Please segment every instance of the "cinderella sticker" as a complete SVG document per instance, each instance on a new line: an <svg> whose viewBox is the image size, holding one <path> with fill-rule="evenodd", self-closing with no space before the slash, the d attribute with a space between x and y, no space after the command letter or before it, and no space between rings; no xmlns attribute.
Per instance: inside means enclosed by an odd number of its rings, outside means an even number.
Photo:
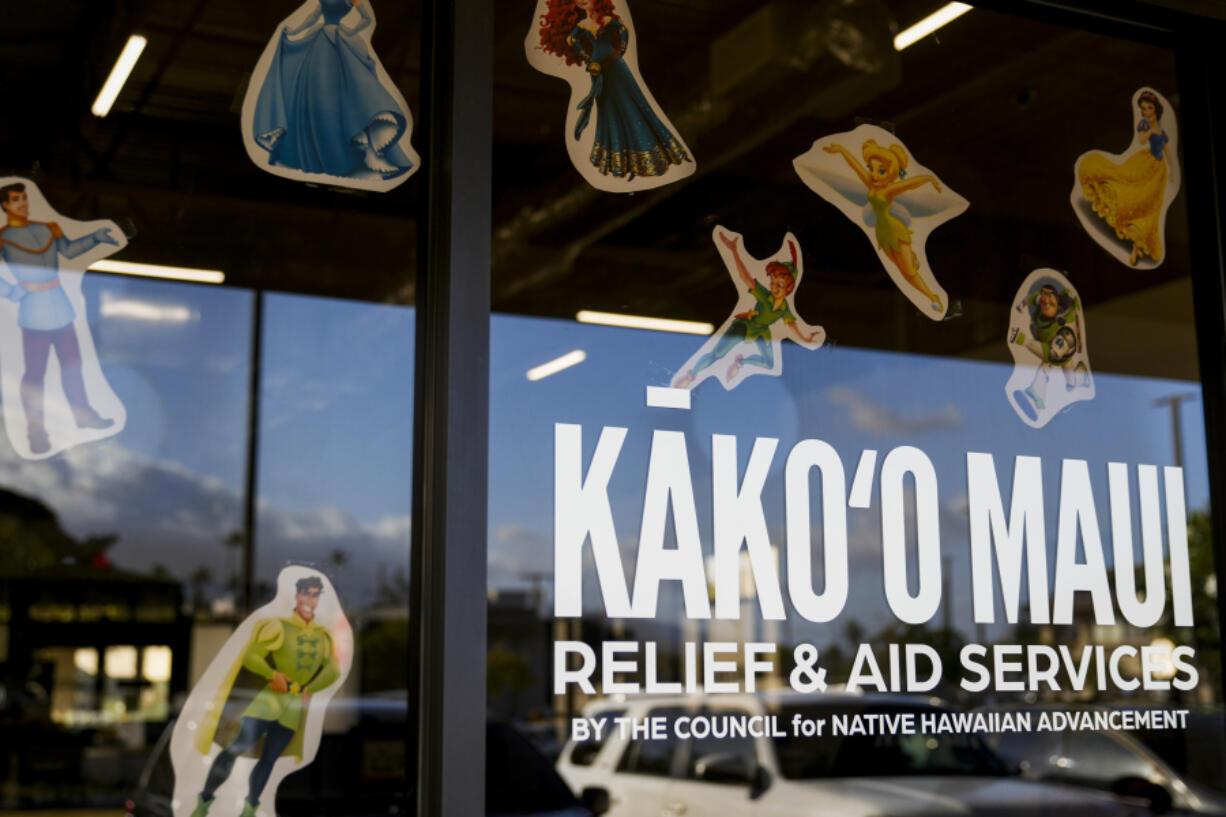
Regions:
<svg viewBox="0 0 1226 817"><path fill-rule="evenodd" d="M1081 155L1075 164L1073 189L1070 198L1075 214L1090 237L1120 262L1144 269L1156 268L1164 261L1166 213L1180 186L1180 172L1177 156L1177 125L1169 102L1154 90L1143 88L1135 92L1132 101L1134 128L1129 147L1120 155L1091 150Z"/></svg>
<svg viewBox="0 0 1226 817"><path fill-rule="evenodd" d="M716 226L713 237L731 277L741 294L734 311L720 328L686 363L670 384L675 388L693 388L709 377L718 376L725 389L730 391L752 374L780 375L782 371L781 340L786 337L807 349L818 349L826 339L822 326L811 326L799 320L795 314L794 296L803 274L802 262L797 241L791 233L786 234L783 247L770 260L749 259L753 273L742 257L741 236Z"/></svg>
<svg viewBox="0 0 1226 817"><path fill-rule="evenodd" d="M409 142L412 122L408 106L370 46L376 18L368 0L308 0L280 24L255 68L244 99L241 122L245 147L252 161L270 173L294 180L384 192L404 182L419 167L419 158Z"/></svg>
<svg viewBox="0 0 1226 817"><path fill-rule="evenodd" d="M565 141L573 165L594 188L611 192L630 192L657 187L691 175L696 169L689 150L650 93L639 72L634 28L627 5L618 0L538 0L532 27L524 41L528 62L541 72L567 80L572 89L565 129Z"/></svg>
<svg viewBox="0 0 1226 817"><path fill-rule="evenodd" d="M174 817L274 817L277 787L286 776L312 762L319 748L326 707L347 677L353 658L353 634L331 583L321 572L297 565L280 571L275 600L253 612L231 635L190 694L177 721L171 740L171 758L175 773L175 788L171 805Z"/></svg>
<svg viewBox="0 0 1226 817"><path fill-rule="evenodd" d="M127 412L105 378L90 331L82 288L83 272L91 264L126 247L126 238L113 221L81 222L56 214L33 181L15 177L0 178L0 204L5 222L0 231L0 258L4 263L0 278L0 399L8 438L18 454L27 459L45 459L75 445L109 437L123 430Z"/></svg>
<svg viewBox="0 0 1226 817"><path fill-rule="evenodd" d="M1054 270L1044 268L1033 271L1020 286L1011 314L1007 340L1016 368L1006 384L1006 394L1016 413L1028 426L1042 428L1058 413L1075 402L1093 399L1095 390L1090 368L1082 306L1076 291L1065 276Z"/></svg>
<svg viewBox="0 0 1226 817"><path fill-rule="evenodd" d="M914 161L907 148L890 133L876 126L862 125L849 132L835 134L816 141L809 151L794 159L794 168L804 183L860 227L877 250L880 261L900 291L926 316L936 321L944 318L948 309L948 297L931 270L925 251L926 240L935 228L965 211L969 202L942 184L936 174Z"/></svg>

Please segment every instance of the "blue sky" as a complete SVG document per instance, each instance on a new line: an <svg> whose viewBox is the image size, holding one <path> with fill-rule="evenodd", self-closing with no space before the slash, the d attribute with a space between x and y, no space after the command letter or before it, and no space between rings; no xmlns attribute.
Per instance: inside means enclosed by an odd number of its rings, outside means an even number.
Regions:
<svg viewBox="0 0 1226 817"><path fill-rule="evenodd" d="M619 539L632 557L640 523L651 430L676 429L686 433L705 551L710 552L710 435L736 434L742 469L757 435L781 439L766 486L764 506L773 544L783 545L782 466L793 443L805 438L822 438L838 450L850 481L863 449L876 449L881 457L898 445L914 445L929 455L938 476L943 554L950 558L955 589L953 620L970 620L965 452L992 452L1007 508L1014 457L1020 454L1043 458L1049 547L1054 547L1061 459L1088 460L1105 547L1111 564L1106 476L1106 463L1170 465L1174 460L1169 409L1152 405L1157 398L1199 391L1198 384L1096 373L1096 399L1074 404L1040 430L1030 429L1016 416L1004 393L1013 365L872 351L832 345L812 352L784 342L782 377L754 376L729 393L712 378L694 390L692 411L646 408L644 386L666 385L671 374L702 342L702 338L503 316L493 324L490 534L492 585L524 586L523 574L550 571L552 564L553 422L582 424L586 464L603 424L630 429L609 489ZM847 614L880 626L890 620L880 587L880 514L876 487L871 509L848 511L853 591ZM1202 407L1198 399L1181 407L1189 510L1208 503ZM586 362L536 383L525 379L526 370L575 349L586 351ZM676 592L661 594L660 620L680 618ZM601 600L591 580L585 586L585 605L598 611Z"/></svg>
<svg viewBox="0 0 1226 817"><path fill-rule="evenodd" d="M710 434L736 434L743 466L755 436L779 437L781 445L767 485L766 514L774 543L782 544L781 468L787 451L799 438L823 438L839 451L850 479L862 450L914 445L928 453L939 476L943 545L957 575L966 574L965 451L994 453L1003 493L1009 490L1012 458L1020 453L1044 457L1048 508L1056 508L1060 458L1088 459L1106 536L1106 462L1172 464L1169 410L1152 406L1156 398L1200 390L1196 384L1096 373L1097 398L1073 405L1042 430L1031 430L1015 416L1003 393L1010 365L869 351L833 345L814 351L783 343L784 376L754 376L729 393L712 378L698 387L692 412L646 408L644 386L663 385L704 339L514 316L495 316L492 326L489 531L491 587L521 587L552 566L553 423L583 424L588 457L603 424L631 429L610 489L619 536L632 554L638 532L650 434L656 428L686 431L704 542L710 539ZM203 564L220 576L233 569L233 556L219 542L241 526L252 294L238 290L91 274L84 286L105 371L130 412L127 428L111 440L75 449L46 463L25 463L4 445L0 455L1 484L45 499L75 535L120 533L115 560L138 571L157 560L180 576ZM353 593L368 593L381 573L406 565L410 515L414 311L404 307L272 294L266 300L261 428L259 562L262 576L295 559L322 561L337 548L350 556L337 584ZM874 620L881 615L876 494L872 509L849 512L853 559L859 609L848 613ZM1181 408L1190 510L1207 504L1202 406L1195 400ZM587 352L586 362L537 383L525 379L526 370L577 348ZM106 314L106 304L125 300L166 308L175 320L154 321ZM676 594L665 593L660 619L677 619ZM964 598L955 612L970 618Z"/></svg>

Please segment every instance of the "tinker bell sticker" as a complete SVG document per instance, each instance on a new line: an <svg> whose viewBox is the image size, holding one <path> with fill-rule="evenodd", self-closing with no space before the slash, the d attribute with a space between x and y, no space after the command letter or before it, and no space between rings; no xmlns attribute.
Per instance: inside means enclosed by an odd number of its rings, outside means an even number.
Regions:
<svg viewBox="0 0 1226 817"><path fill-rule="evenodd" d="M353 659L353 634L328 577L308 567L294 566L280 571L275 599L251 614L230 636L190 694L177 721L171 740L171 757L175 773L175 787L171 806L175 817L272 817L275 813L276 789L284 777L312 762L319 747L326 707L347 676Z"/></svg>
<svg viewBox="0 0 1226 817"><path fill-rule="evenodd" d="M1134 92L1132 103L1134 127L1128 148L1118 155L1093 150L1082 154L1075 163L1074 184L1070 199L1077 217L1090 237L1120 262L1147 269L1157 267L1164 259L1166 213L1180 186L1180 171L1177 156L1177 125L1169 102L1160 94L1148 87Z"/></svg>
<svg viewBox="0 0 1226 817"><path fill-rule="evenodd" d="M709 377L718 376L727 391L734 388L750 375L767 373L778 376L782 373L781 341L785 336L809 350L819 348L826 338L822 326L811 326L797 319L794 309L794 295L803 274L800 252L794 235L787 233L783 247L769 260L748 259L754 268L753 274L741 256L741 236L716 226L713 237L734 283L742 293L733 312L720 328L686 363L670 384L675 388L692 388Z"/></svg>
<svg viewBox="0 0 1226 817"><path fill-rule="evenodd" d="M281 23L257 63L244 98L241 123L245 147L252 161L269 172L293 180L385 192L404 182L419 166L419 158L409 142L412 124L409 108L370 45L376 21L369 0L308 0Z"/></svg>
<svg viewBox="0 0 1226 817"><path fill-rule="evenodd" d="M59 216L32 181L16 177L0 178L0 202L5 224L0 230L0 258L4 263L0 278L0 397L8 438L18 454L27 459L45 459L75 445L109 437L123 430L127 411L104 377L87 318L87 308L82 292L83 273L90 264L126 247L126 238L114 222L105 220L82 222Z"/></svg>
<svg viewBox="0 0 1226 817"><path fill-rule="evenodd" d="M1082 306L1076 291L1065 276L1054 270L1044 268L1033 271L1020 286L1011 314L1007 341L1016 365L1006 385L1006 394L1015 411L1028 426L1041 429L1054 416L1072 403L1094 398L1095 390L1090 368Z"/></svg>
<svg viewBox="0 0 1226 817"><path fill-rule="evenodd" d="M634 28L627 5L619 0L538 0L531 28L524 43L529 64L541 72L567 80L572 88L564 139L573 165L592 186L608 192L630 192L664 185L693 174L695 167L689 150L647 89L638 70Z"/></svg>
<svg viewBox="0 0 1226 817"><path fill-rule="evenodd" d="M862 125L849 132L834 134L816 141L810 150L793 161L795 170L806 185L860 226L877 250L881 262L898 288L923 314L936 321L944 318L948 309L948 297L931 270L925 252L926 239L935 228L965 211L969 202L942 184L937 176L911 158L907 149L890 133L873 125Z"/></svg>

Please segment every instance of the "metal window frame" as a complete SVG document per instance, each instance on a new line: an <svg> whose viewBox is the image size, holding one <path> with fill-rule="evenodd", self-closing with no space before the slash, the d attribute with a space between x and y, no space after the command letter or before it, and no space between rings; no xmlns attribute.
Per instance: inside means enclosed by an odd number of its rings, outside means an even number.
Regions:
<svg viewBox="0 0 1226 817"><path fill-rule="evenodd" d="M486 599L491 206L492 172L493 0L425 0L423 11L422 61L423 65L424 174L415 357L414 488L410 585L410 722L408 770L416 775L416 815L484 815Z"/></svg>
<svg viewBox="0 0 1226 817"><path fill-rule="evenodd" d="M410 717L409 768L415 772L417 816L477 817L484 814L486 599L490 291L492 175L493 0L424 0L423 16L424 201L419 260L419 289L415 370L414 489L411 567ZM1226 154L1220 138L1226 131L1226 94L1213 59L1216 44L1226 41L1226 24L1217 18L1134 0L974 0L976 6L1173 48L1177 59L1185 168L1194 163L1204 172L1183 174L1188 203L1195 312L1209 471L1215 558L1219 587L1226 587L1226 245L1221 191L1226 183ZM1226 592L1219 595L1219 626L1226 617Z"/></svg>

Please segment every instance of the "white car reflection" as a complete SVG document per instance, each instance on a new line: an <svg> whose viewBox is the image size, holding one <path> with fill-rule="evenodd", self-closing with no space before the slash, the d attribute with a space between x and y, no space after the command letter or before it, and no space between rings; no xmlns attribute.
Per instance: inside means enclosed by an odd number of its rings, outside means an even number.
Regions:
<svg viewBox="0 0 1226 817"><path fill-rule="evenodd" d="M777 696L645 697L622 702L602 701L587 706L584 716L608 720L600 743L568 741L557 766L562 776L589 804L608 805L608 817L677 817L695 815L762 817L921 815L1020 815L1049 817L1147 814L1144 803L1092 790L1020 779L975 735L898 734L791 737L791 722L796 713L810 719L852 714L915 714L949 710L937 701L885 695L847 695L801 696L788 693ZM612 719L662 717L670 724L696 714L760 716L774 714L785 737L741 737L644 740L620 733Z"/></svg>
<svg viewBox="0 0 1226 817"><path fill-rule="evenodd" d="M1137 737L1123 732L1100 731L1067 731L1056 733L1017 733L994 736L988 740L995 751L1010 764L1018 767L1026 778L1065 783L1149 797L1155 804L1154 811L1226 816L1226 795L1181 773ZM1220 737L1215 742L1205 741L1201 732L1220 733L1222 722L1221 712L1202 715L1194 713L1189 717L1189 733L1178 737L1215 754L1220 765ZM1046 708L1068 710L1070 706L1050 707L1039 705L1026 707L1031 712ZM994 712L1020 708L1015 706L993 706ZM1107 707L1081 706L1083 710L1100 711Z"/></svg>

